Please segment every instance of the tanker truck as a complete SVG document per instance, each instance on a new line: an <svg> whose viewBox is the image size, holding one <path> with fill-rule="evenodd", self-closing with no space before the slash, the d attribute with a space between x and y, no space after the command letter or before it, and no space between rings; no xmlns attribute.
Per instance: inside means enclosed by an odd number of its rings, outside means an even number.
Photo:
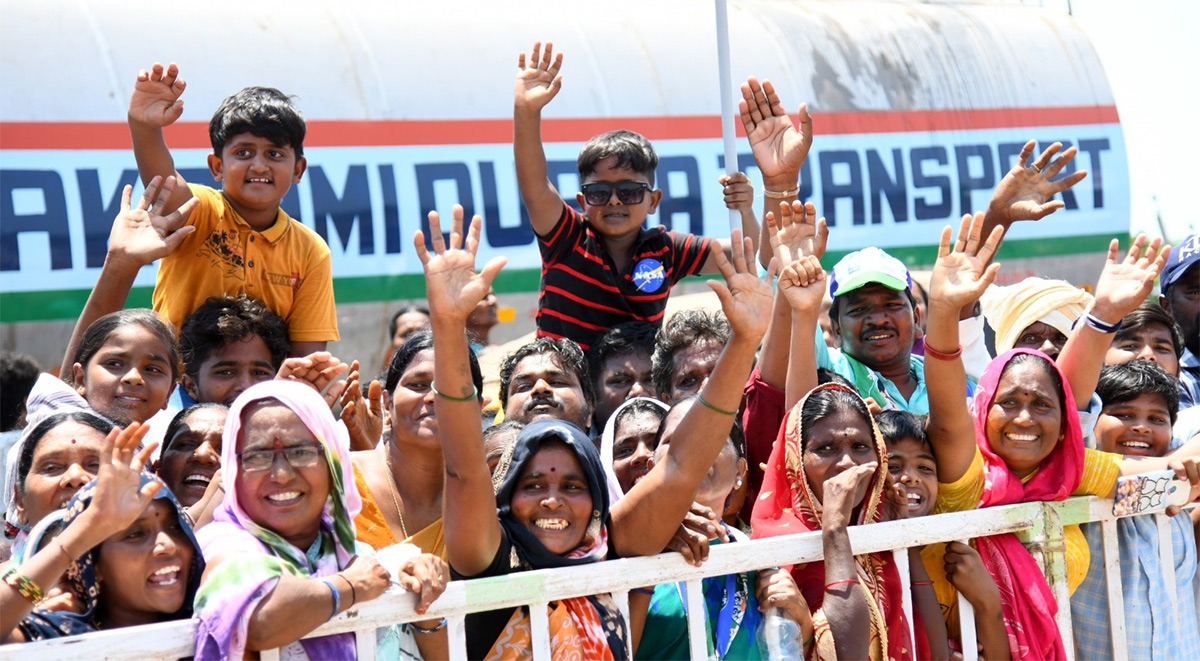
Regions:
<svg viewBox="0 0 1200 661"><path fill-rule="evenodd" d="M283 209L321 234L330 245L342 340L330 346L337 355L369 359L382 353L387 318L402 300L423 298L421 267L410 241L430 210L447 213L456 202L485 219L481 260L504 254L510 263L495 285L506 306L516 307L516 322L492 336L500 341L532 330L540 268L537 246L517 190L511 145L512 91L518 53L542 39L565 54L563 91L545 111L543 130L552 181L572 202L579 184L574 162L582 143L599 132L622 127L646 134L661 156L657 177L664 199L649 222L708 236L728 236L729 219L717 180L724 171L714 5L700 0L535 4L460 0L448 3L241 1L96 3L44 0L35 3L5 2L0 31L0 348L32 354L48 367L56 363L102 263L109 227L119 208L122 187L138 181L125 115L136 73L156 61L177 62L187 83L184 116L165 133L178 167L190 182L209 184L207 120L223 98L248 85L269 85L292 95L309 122L305 153L309 170L284 201ZM733 87L751 75L773 80L790 112L808 102L817 136L801 177L801 197L814 202L832 230L827 268L844 252L876 244L918 268L933 262L940 229L966 212L980 210L1026 140L1073 145L1080 151L1071 167L1089 170L1088 179L1061 195L1066 207L1043 222L1017 224L1003 247L1004 279L1036 274L1092 282L1109 239L1129 232L1129 177L1118 111L1095 50L1068 14L1015 4L729 0L727 25ZM147 266L139 276L128 305L148 306L155 268ZM761 200L761 183L744 138L738 137L737 169L748 172Z"/></svg>

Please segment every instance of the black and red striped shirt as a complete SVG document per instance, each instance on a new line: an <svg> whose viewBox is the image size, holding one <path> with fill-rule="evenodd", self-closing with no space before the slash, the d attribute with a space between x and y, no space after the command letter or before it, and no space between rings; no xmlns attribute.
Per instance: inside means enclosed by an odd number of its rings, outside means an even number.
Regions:
<svg viewBox="0 0 1200 661"><path fill-rule="evenodd" d="M537 320L537 335L559 339L568 337L586 350L602 334L619 323L636 320L661 325L670 289L683 277L700 273L709 255L710 239L691 234L681 235L660 226L640 230L626 272L619 273L602 240L584 217L564 202L562 215L555 226L547 235L537 237L543 263Z"/></svg>

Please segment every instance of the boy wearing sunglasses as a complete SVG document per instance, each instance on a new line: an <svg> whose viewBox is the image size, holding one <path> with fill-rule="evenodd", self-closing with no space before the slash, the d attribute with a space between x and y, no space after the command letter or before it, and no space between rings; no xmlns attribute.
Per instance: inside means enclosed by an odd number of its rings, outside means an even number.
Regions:
<svg viewBox="0 0 1200 661"><path fill-rule="evenodd" d="M658 157L646 137L630 131L611 131L592 138L581 150L577 162L582 187L577 196L583 215L565 203L548 178L546 159L540 135L541 111L560 91L562 54L554 56L551 44L535 44L528 65L524 53L520 54L514 105L514 148L518 185L542 254L543 268L537 322L539 336L571 339L587 351L607 329L627 321L643 321L661 325L670 289L681 277L717 271L709 251L714 246L728 250L727 242L676 233L663 227L642 228L648 216L655 211L663 193L653 188ZM743 174L724 179L727 205L742 209L745 235L758 236L758 225L751 208L753 192Z"/></svg>

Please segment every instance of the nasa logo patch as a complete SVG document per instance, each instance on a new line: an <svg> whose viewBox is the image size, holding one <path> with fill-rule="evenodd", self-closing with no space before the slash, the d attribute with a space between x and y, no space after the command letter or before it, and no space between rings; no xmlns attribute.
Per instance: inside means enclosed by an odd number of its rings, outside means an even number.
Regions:
<svg viewBox="0 0 1200 661"><path fill-rule="evenodd" d="M632 276L633 281L638 290L647 293L658 292L665 280L665 270L661 262L652 258L646 258L641 260L635 265Z"/></svg>

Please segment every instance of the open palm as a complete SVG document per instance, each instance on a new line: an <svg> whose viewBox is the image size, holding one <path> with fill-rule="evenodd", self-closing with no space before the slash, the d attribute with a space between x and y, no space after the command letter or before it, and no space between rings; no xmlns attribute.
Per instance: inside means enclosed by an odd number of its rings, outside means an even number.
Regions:
<svg viewBox="0 0 1200 661"><path fill-rule="evenodd" d="M173 63L164 68L161 63L155 63L149 71L143 70L139 73L132 92L128 112L129 120L153 126L164 127L173 123L182 115L183 107L180 97L187 85L178 75L178 67Z"/></svg>
<svg viewBox="0 0 1200 661"><path fill-rule="evenodd" d="M518 69L514 92L516 105L533 109L541 109L555 97L561 88L561 77L559 73L562 63L562 54L553 55L553 43L546 43L543 50L540 43L535 43L527 66L525 53L519 54Z"/></svg>
<svg viewBox="0 0 1200 661"><path fill-rule="evenodd" d="M149 430L148 426L135 422L121 430L115 429L110 432L102 445L99 468L97 473L95 490L90 507L103 516L106 529L123 530L141 515L162 485L156 481L141 487L141 471L157 444L152 444L137 452L138 446Z"/></svg>
<svg viewBox="0 0 1200 661"><path fill-rule="evenodd" d="M426 295L432 317L443 315L463 322L478 303L487 297L495 278L506 262L506 258L498 257L490 261L481 272L476 272L475 263L482 222L480 215L472 219L464 246L462 233L464 212L461 205L454 205L449 246L444 241L437 212L429 212L429 222L433 252L426 250L424 233L418 230L414 238L414 243L424 268L426 283Z"/></svg>
<svg viewBox="0 0 1200 661"><path fill-rule="evenodd" d="M965 215L961 223L957 243L950 249L950 227L944 228L939 248L939 253L931 278L931 296L936 303L958 309L978 299L992 282L1000 264L989 264L1003 234L1003 227L997 226L985 243L981 238L983 219L982 214L977 214L974 219L969 215Z"/></svg>
<svg viewBox="0 0 1200 661"><path fill-rule="evenodd" d="M739 104L741 119L756 162L765 179L799 171L812 145L812 124L806 105L801 105L799 112L800 125L798 130L782 104L770 81L759 81L752 76L741 87L743 99Z"/></svg>

